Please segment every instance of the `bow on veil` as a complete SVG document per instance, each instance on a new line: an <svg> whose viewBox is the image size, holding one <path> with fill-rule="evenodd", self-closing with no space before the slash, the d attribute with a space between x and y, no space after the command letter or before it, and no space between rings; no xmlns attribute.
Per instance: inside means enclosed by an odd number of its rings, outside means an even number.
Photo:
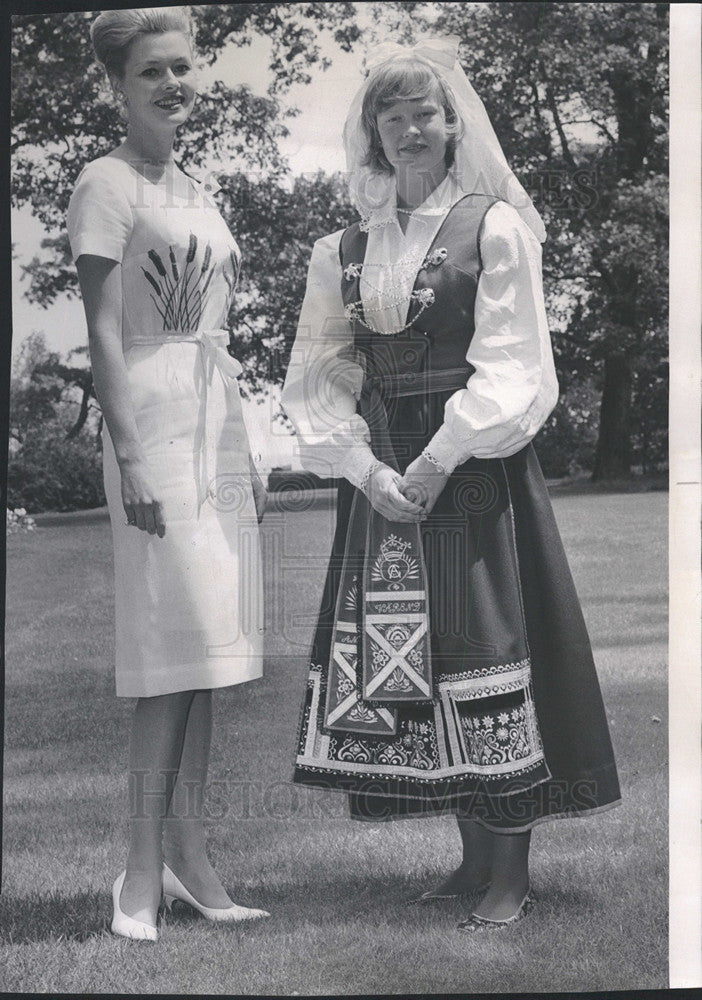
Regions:
<svg viewBox="0 0 702 1000"><path fill-rule="evenodd" d="M443 38L429 38L407 48L393 42L380 43L369 52L366 61L368 77L353 99L344 127L344 140L351 198L362 217L364 229L385 224L393 215L395 192L394 176L364 164L369 152L370 140L362 126L361 115L364 96L378 69L395 60L414 60L427 64L447 87L454 101L457 114L463 125L463 134L457 138L455 156L450 172L459 188L466 194L477 193L500 198L515 207L540 241L545 239L544 225L530 198L508 165L483 103L468 80L458 60L459 36L447 36Z"/></svg>
<svg viewBox="0 0 702 1000"><path fill-rule="evenodd" d="M394 42L382 42L372 48L366 58L366 66L370 73L379 66L394 57L409 58L418 56L449 70L453 68L457 59L460 40L458 36L453 35L442 38L433 38L424 40L410 47L403 46Z"/></svg>

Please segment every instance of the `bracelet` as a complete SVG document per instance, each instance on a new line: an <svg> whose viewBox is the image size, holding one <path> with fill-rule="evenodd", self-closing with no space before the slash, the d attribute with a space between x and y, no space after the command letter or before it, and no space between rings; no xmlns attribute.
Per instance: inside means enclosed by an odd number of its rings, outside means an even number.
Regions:
<svg viewBox="0 0 702 1000"><path fill-rule="evenodd" d="M359 489L365 494L372 474L377 468L383 464L380 460L374 460L367 468L363 476L359 485Z"/></svg>
<svg viewBox="0 0 702 1000"><path fill-rule="evenodd" d="M421 453L423 457L431 463L437 470L437 471L446 476L449 475L448 471L441 462L434 457L426 448Z"/></svg>

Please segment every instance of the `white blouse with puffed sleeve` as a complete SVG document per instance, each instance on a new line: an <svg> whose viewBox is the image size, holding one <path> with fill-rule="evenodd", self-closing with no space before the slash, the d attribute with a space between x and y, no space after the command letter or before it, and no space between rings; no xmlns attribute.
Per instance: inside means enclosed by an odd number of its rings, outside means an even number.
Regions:
<svg viewBox="0 0 702 1000"><path fill-rule="evenodd" d="M457 390L446 403L444 420L425 450L449 472L469 458L506 458L530 443L557 403L558 388L542 290L541 245L516 210L505 202L496 202L485 215L480 245L483 267L479 280L475 305L475 330L465 358L474 369L464 389ZM282 404L296 430L302 467L321 476L345 477L358 487L373 461L368 426L355 410L363 379L361 367L352 359L353 336L341 296L340 231L320 239L314 246L299 324L282 395ZM396 221L369 233L363 273L373 273L373 326L383 332L397 332L396 320L406 314L415 275L451 205L461 196L444 181L445 189L434 192L430 207L415 209L404 235ZM407 301L398 301L397 291L384 313L378 308L386 275L386 287L398 289L398 275ZM360 291L366 306L362 281Z"/></svg>

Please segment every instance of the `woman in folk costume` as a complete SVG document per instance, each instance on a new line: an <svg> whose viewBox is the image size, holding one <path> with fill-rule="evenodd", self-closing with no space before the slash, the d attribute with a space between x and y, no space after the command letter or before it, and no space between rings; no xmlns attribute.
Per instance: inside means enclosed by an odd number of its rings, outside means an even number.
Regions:
<svg viewBox="0 0 702 1000"><path fill-rule="evenodd" d="M349 792L351 816L365 821L455 813L464 847L461 867L420 901L483 893L463 930L503 927L526 915L531 905L528 862L531 828L541 820L596 811L619 801L618 779L588 636L532 441L556 403L558 393L542 293L541 264L542 220L508 166L482 104L457 63L458 39L445 38L407 49L385 44L372 56L368 78L353 101L344 132L351 191L362 221L315 243L300 320L282 402L296 428L302 462L311 472L343 477L338 494L338 522L314 645L298 740L295 782Z"/></svg>

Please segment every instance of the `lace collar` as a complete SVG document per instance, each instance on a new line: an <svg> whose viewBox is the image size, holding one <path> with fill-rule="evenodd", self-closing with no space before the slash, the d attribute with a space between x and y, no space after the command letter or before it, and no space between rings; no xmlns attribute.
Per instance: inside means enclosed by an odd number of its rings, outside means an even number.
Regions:
<svg viewBox="0 0 702 1000"><path fill-rule="evenodd" d="M412 211L411 216L433 217L446 215L451 208L465 193L460 186L453 171L449 170L446 177L429 195L424 202ZM361 218L360 227L363 232L384 227L393 222L397 223L397 192L393 177L388 177L387 194L383 203L369 213Z"/></svg>

